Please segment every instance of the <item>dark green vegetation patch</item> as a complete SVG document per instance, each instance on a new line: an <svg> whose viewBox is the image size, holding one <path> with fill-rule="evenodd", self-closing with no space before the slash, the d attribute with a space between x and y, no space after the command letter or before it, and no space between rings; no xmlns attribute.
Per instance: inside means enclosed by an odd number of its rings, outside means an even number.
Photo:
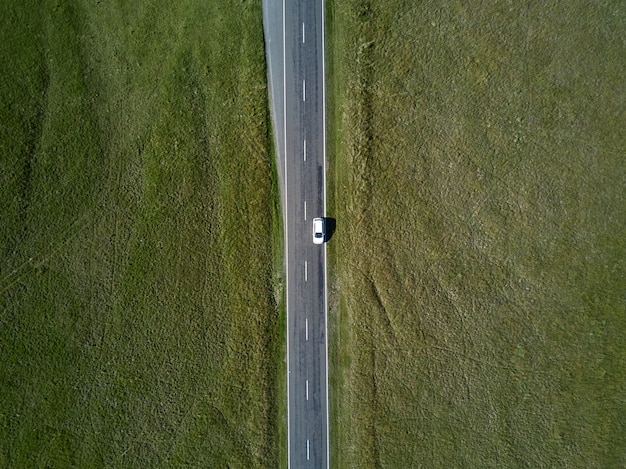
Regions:
<svg viewBox="0 0 626 469"><path fill-rule="evenodd" d="M277 399L279 347L277 310L272 289L272 234L277 225L275 176L270 148L260 3L186 1L162 2L19 1L2 1L0 7L0 351L0 467L152 467L161 466L244 467L277 466Z"/></svg>
<svg viewBox="0 0 626 469"><path fill-rule="evenodd" d="M330 145L336 158L335 177L337 295L333 382L336 396L334 438L337 467L624 467L626 463L626 207L625 191L626 117L626 13L621 2L489 2L348 1L332 3L334 119L338 132Z"/></svg>

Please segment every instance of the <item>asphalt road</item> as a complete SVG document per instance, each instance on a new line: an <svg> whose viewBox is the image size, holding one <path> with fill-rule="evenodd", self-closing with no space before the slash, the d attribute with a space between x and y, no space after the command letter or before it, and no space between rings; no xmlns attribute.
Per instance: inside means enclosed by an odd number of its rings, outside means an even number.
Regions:
<svg viewBox="0 0 626 469"><path fill-rule="evenodd" d="M325 216L325 121L323 0L263 0L264 21L272 113L279 158L279 173L285 230L285 257L287 320L288 459L291 468L327 468L329 463L327 329L326 245L313 245L312 232L312 218Z"/></svg>

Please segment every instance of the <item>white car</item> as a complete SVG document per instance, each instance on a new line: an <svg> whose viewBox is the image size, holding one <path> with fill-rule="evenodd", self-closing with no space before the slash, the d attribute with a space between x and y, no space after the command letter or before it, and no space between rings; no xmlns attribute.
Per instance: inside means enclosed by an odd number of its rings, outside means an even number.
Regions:
<svg viewBox="0 0 626 469"><path fill-rule="evenodd" d="M321 244L324 242L325 234L325 220L322 218L313 218L313 240L314 244Z"/></svg>

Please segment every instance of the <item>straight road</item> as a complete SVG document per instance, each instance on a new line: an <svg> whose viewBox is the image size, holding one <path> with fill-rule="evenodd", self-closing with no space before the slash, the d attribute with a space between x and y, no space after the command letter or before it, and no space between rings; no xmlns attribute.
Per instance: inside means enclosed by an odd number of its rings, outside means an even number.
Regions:
<svg viewBox="0 0 626 469"><path fill-rule="evenodd" d="M279 172L285 231L285 251L287 330L288 450L289 468L325 468L329 465L327 327L326 245L313 245L312 232L312 218L325 216L325 147L324 0L263 0L265 34L272 112L279 157Z"/></svg>

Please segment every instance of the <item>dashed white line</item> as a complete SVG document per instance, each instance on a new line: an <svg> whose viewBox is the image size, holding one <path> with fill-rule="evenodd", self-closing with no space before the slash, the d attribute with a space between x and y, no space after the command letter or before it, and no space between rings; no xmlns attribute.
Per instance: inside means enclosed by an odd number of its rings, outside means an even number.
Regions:
<svg viewBox="0 0 626 469"><path fill-rule="evenodd" d="M306 380L306 399L308 402L309 398L309 382L310 381Z"/></svg>
<svg viewBox="0 0 626 469"><path fill-rule="evenodd" d="M309 262L305 261L304 266L304 272L305 282L308 281L308 263Z"/></svg>
<svg viewBox="0 0 626 469"><path fill-rule="evenodd" d="M305 43L305 23L302 23L302 42Z"/></svg>
<svg viewBox="0 0 626 469"><path fill-rule="evenodd" d="M307 460L310 460L310 443L308 439L307 440Z"/></svg>
<svg viewBox="0 0 626 469"><path fill-rule="evenodd" d="M308 341L308 318L305 318L305 340Z"/></svg>
<svg viewBox="0 0 626 469"><path fill-rule="evenodd" d="M303 143L303 160L306 161L306 140L304 140Z"/></svg>
<svg viewBox="0 0 626 469"><path fill-rule="evenodd" d="M308 219L307 218L306 213L306 201L304 201L304 220Z"/></svg>
<svg viewBox="0 0 626 469"><path fill-rule="evenodd" d="M305 80L303 80L303 101L306 101L306 87Z"/></svg>

